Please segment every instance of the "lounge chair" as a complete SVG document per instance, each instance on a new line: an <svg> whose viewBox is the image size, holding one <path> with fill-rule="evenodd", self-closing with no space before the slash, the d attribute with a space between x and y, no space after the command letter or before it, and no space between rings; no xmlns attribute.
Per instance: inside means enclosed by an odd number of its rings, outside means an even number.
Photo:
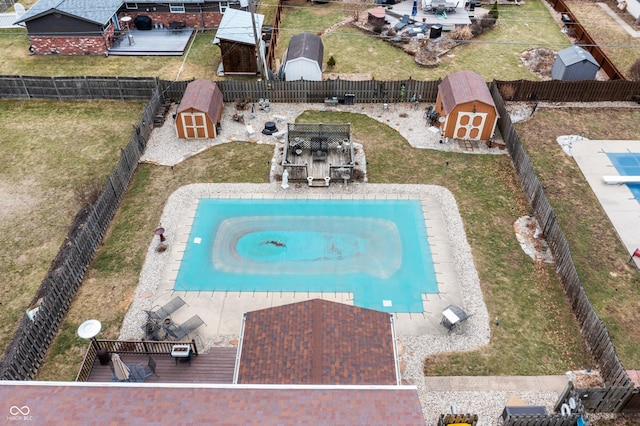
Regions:
<svg viewBox="0 0 640 426"><path fill-rule="evenodd" d="M405 14L399 22L394 26L395 30L399 31L406 27L409 23L409 19L410 19L409 15Z"/></svg>
<svg viewBox="0 0 640 426"><path fill-rule="evenodd" d="M425 23L424 23L419 27L415 27L411 28L407 31L409 35L413 36L418 34L420 33L425 34L428 28L427 24Z"/></svg>
<svg viewBox="0 0 640 426"><path fill-rule="evenodd" d="M175 330L173 330L172 336L177 340L183 339L195 331L199 327L206 323L197 315L195 315L189 319L181 325L176 326Z"/></svg>
<svg viewBox="0 0 640 426"><path fill-rule="evenodd" d="M146 311L148 318L152 320L157 321L163 320L171 315L187 303L180 297L176 296L166 304L154 310Z"/></svg>

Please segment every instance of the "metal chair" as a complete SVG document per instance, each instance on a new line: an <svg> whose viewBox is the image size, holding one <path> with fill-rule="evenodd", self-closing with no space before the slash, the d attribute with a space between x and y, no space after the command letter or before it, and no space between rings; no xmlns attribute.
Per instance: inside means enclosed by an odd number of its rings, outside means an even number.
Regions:
<svg viewBox="0 0 640 426"><path fill-rule="evenodd" d="M145 379L153 375L157 377L159 377L156 373L156 363L152 356L150 355L146 366L141 363L140 365L144 370L144 377Z"/></svg>
<svg viewBox="0 0 640 426"><path fill-rule="evenodd" d="M187 303L180 297L176 296L166 304L154 310L146 311L148 318L155 321L159 321L164 319L168 317L176 311Z"/></svg>
<svg viewBox="0 0 640 426"><path fill-rule="evenodd" d="M171 334L178 340L182 339L186 337L190 334L194 332L197 328L206 323L197 315L195 315L182 324L177 326L176 327Z"/></svg>

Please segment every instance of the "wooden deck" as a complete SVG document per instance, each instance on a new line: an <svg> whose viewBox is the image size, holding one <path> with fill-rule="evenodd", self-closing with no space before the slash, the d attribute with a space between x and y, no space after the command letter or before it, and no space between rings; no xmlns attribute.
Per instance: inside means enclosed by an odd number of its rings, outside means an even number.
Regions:
<svg viewBox="0 0 640 426"><path fill-rule="evenodd" d="M307 163L309 176L313 177L315 180L324 182L324 177L329 176L331 165L336 166L345 164L349 161L348 154L334 150L329 150L327 157L323 160L314 160L311 153L308 149L304 149L301 155L290 155L289 157L292 161L293 164L302 164Z"/></svg>
<svg viewBox="0 0 640 426"><path fill-rule="evenodd" d="M177 363L169 354L158 354L152 355L157 364L156 369L157 376L149 376L144 383L209 383L232 384L234 371L237 348L213 348L207 353L194 356L190 363L184 362ZM96 358L88 379L89 382L110 382L112 378L111 366L107 365L102 366ZM127 364L142 363L146 366L148 359L148 355L138 354L121 354L122 360Z"/></svg>

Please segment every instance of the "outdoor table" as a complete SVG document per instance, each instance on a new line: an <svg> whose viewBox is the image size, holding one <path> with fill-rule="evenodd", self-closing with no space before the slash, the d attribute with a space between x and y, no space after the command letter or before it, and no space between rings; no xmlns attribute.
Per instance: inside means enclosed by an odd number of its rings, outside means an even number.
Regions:
<svg viewBox="0 0 640 426"><path fill-rule="evenodd" d="M469 316L460 308L454 305L448 305L442 312L443 318L442 316L441 324L448 329L449 333L462 322L466 320Z"/></svg>

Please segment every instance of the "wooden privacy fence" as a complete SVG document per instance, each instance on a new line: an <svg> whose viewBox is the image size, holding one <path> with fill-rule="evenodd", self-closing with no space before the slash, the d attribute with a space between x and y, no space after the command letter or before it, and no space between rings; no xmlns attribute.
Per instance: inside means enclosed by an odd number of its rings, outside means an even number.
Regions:
<svg viewBox="0 0 640 426"><path fill-rule="evenodd" d="M0 76L0 97L17 98L56 99L60 100L71 99L117 99L121 100L136 99L150 99L159 82L155 78L117 77L90 77L86 76L74 77L11 76Z"/></svg>
<svg viewBox="0 0 640 426"><path fill-rule="evenodd" d="M507 101L537 101L560 102L587 102L610 101L640 101L640 81L630 81L622 80L604 81L588 80L571 82L558 80L540 81L516 80L518 81L495 81L503 99Z"/></svg>
<svg viewBox="0 0 640 426"><path fill-rule="evenodd" d="M269 47L267 53L266 61L268 69L273 69L275 60L275 54L277 47L278 39L280 31L280 25L282 18L283 4L282 0L279 0L278 3L272 28L269 37Z"/></svg>
<svg viewBox="0 0 640 426"><path fill-rule="evenodd" d="M570 22L566 23L567 27L572 31L574 36L577 40L576 44L588 51L600 65L602 71L612 80L625 80L624 76L602 50L579 22L568 7L563 0L548 0L557 12L566 14L570 18Z"/></svg>
<svg viewBox="0 0 640 426"><path fill-rule="evenodd" d="M544 237L551 248L556 260L556 269L568 299L579 324L580 330L607 386L612 387L623 387L627 389L627 397L631 396L633 386L617 355L606 326L600 319L590 302L576 270L568 244L561 229L554 211L544 193L544 189L535 172L532 162L520 142L499 92L496 84L491 86L491 92L500 116L498 126L502 134L523 189L542 228ZM618 399L618 393L614 397Z"/></svg>
<svg viewBox="0 0 640 426"><path fill-rule="evenodd" d="M118 163L108 179L97 201L91 205L83 207L78 216L86 214L86 219L71 230L60 251L42 284L35 299L39 301L39 309L32 322L24 315L18 330L11 341L0 367L0 380L26 380L34 378L50 344L55 336L76 292L82 281L86 270L105 233L135 170L145 147L156 110L162 101L160 86L156 86L150 101L146 106L139 124L133 131L128 144L122 151Z"/></svg>
<svg viewBox="0 0 640 426"><path fill-rule="evenodd" d="M325 99L336 97L341 100L348 94L353 96L354 102L371 103L391 103L409 101L413 96L417 100L422 100L426 102L435 102L439 81L422 81L418 80L388 81L367 80L362 81L337 80L309 81L245 81L229 80L217 82L224 96L224 102L232 102L238 99L247 99L254 101L261 99L268 99L272 102L293 103L323 103Z"/></svg>
<svg viewBox="0 0 640 426"><path fill-rule="evenodd" d="M374 80L354 81L336 79L320 81L246 81L232 80L216 81L223 94L225 102L233 102L240 99L256 102L260 99L268 99L273 102L294 103L321 103L334 97L344 100L346 94L352 95L355 103L392 103L415 100L435 103L439 81L404 80L400 81L378 81ZM170 81L151 78L107 77L48 77L26 76L0 76L0 98L79 99L148 99L155 88L160 85L164 98L179 103L189 81ZM640 101L640 81L609 81L536 81L495 81L503 99L509 101L589 102L604 101Z"/></svg>

